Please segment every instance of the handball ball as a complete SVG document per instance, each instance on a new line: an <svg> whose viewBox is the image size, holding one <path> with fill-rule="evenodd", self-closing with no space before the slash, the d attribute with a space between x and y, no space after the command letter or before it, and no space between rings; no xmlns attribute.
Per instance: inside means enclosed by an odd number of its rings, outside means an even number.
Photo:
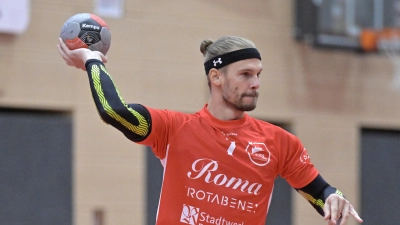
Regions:
<svg viewBox="0 0 400 225"><path fill-rule="evenodd" d="M60 36L68 48L72 50L80 48L87 48L93 51L100 51L105 55L108 51L110 46L111 40L111 34L109 29L106 23L100 17L93 14L87 13L80 13L71 17L66 21L61 30Z"/></svg>

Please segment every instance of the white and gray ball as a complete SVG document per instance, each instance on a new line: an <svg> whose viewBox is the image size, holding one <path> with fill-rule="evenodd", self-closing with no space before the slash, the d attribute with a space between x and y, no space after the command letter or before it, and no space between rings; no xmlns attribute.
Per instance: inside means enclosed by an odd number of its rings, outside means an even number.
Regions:
<svg viewBox="0 0 400 225"><path fill-rule="evenodd" d="M93 51L100 51L105 55L108 51L110 47L111 41L111 34L108 26L103 19L96 15L88 13L80 13L71 17L66 21L61 30L60 36L69 49L87 48Z"/></svg>

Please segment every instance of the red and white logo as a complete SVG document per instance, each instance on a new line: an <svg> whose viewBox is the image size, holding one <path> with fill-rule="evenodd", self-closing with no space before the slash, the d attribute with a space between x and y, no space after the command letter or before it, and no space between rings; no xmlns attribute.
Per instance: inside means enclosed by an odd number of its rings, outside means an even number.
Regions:
<svg viewBox="0 0 400 225"><path fill-rule="evenodd" d="M263 166L267 165L270 161L270 153L265 144L263 143L259 143L249 142L248 146L246 147L246 151L248 154L249 158L254 164L259 166Z"/></svg>
<svg viewBox="0 0 400 225"><path fill-rule="evenodd" d="M304 163L308 163L310 159L309 155L308 154L306 149L304 148L300 156L300 160L304 165Z"/></svg>
<svg viewBox="0 0 400 225"><path fill-rule="evenodd" d="M200 210L200 209L189 205L183 204L183 208L180 220L180 222L187 224L193 225L197 225L198 217Z"/></svg>

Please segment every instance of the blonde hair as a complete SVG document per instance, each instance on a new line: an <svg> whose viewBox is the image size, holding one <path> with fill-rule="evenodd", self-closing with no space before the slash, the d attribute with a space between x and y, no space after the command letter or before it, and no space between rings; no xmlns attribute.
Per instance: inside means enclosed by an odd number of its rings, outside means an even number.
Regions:
<svg viewBox="0 0 400 225"><path fill-rule="evenodd" d="M230 52L236 50L238 50L246 48L255 48L255 44L249 40L241 37L233 36L223 36L216 41L214 42L210 39L206 39L201 42L200 46L200 50L204 57L204 62L205 62L216 56Z"/></svg>

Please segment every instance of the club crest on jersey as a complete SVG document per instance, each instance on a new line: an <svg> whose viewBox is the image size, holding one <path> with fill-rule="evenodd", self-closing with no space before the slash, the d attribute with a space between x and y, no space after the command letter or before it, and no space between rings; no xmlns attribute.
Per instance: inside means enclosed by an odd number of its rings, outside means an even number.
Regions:
<svg viewBox="0 0 400 225"><path fill-rule="evenodd" d="M254 164L259 166L263 166L267 165L270 161L270 153L265 144L263 143L261 143L249 142L248 146L246 147L246 151L248 154L249 158Z"/></svg>
<svg viewBox="0 0 400 225"><path fill-rule="evenodd" d="M300 156L300 160L304 165L304 163L308 163L310 159L310 158L307 152L306 148L304 148Z"/></svg>

